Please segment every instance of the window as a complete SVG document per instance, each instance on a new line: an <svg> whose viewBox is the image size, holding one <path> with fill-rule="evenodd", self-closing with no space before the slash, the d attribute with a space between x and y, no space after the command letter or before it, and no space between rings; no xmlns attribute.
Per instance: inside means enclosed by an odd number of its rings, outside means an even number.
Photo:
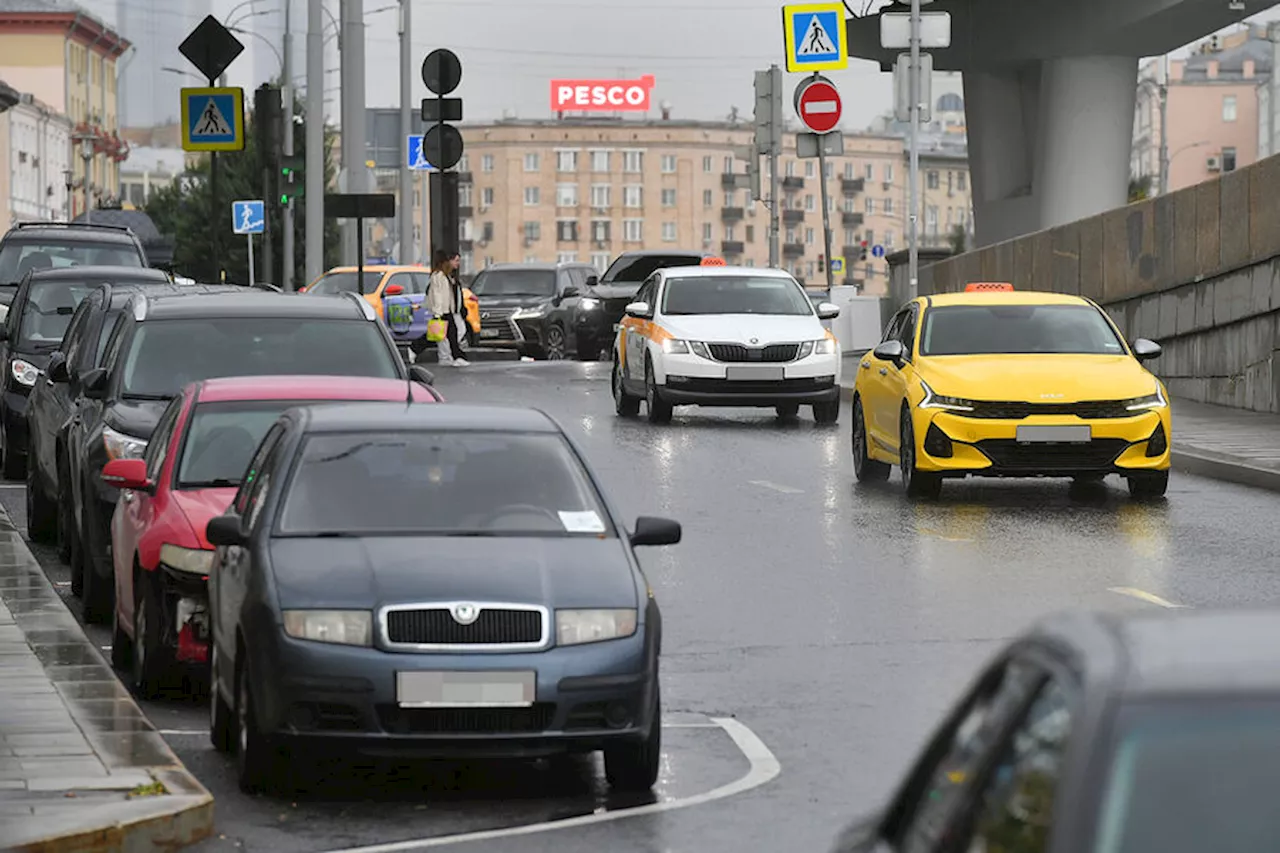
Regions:
<svg viewBox="0 0 1280 853"><path fill-rule="evenodd" d="M608 253L591 253L591 263L599 272L603 273L609 266L612 256Z"/></svg>
<svg viewBox="0 0 1280 853"><path fill-rule="evenodd" d="M676 226L676 222L664 222L662 225L662 239L666 242L675 242L677 234Z"/></svg>
<svg viewBox="0 0 1280 853"><path fill-rule="evenodd" d="M628 208L639 208L643 207L643 187L639 185L629 185L624 188L624 206Z"/></svg>
<svg viewBox="0 0 1280 853"><path fill-rule="evenodd" d="M153 482L158 482L166 458L176 420L186 402L179 394L169 404L160 417L143 454L147 478ZM256 440L248 449L241 461L240 469L235 476L238 484L238 480L257 445ZM259 440L272 421L269 421L258 436Z"/></svg>
<svg viewBox="0 0 1280 853"><path fill-rule="evenodd" d="M874 164L864 164L864 176L867 181L870 181L874 179Z"/></svg>
<svg viewBox="0 0 1280 853"><path fill-rule="evenodd" d="M667 174L675 173L677 169L677 159L675 155L663 154L660 159L661 171Z"/></svg>
<svg viewBox="0 0 1280 853"><path fill-rule="evenodd" d="M77 307L94 289L97 285L73 280L43 280L33 279L28 288L27 298L23 305L18 329L17 340L19 349L39 349L47 352L57 347L63 339Z"/></svg>
<svg viewBox="0 0 1280 853"><path fill-rule="evenodd" d="M795 167L795 161L786 161L784 168L784 177L794 177Z"/></svg>
<svg viewBox="0 0 1280 853"><path fill-rule="evenodd" d="M1227 95L1223 97L1222 106L1222 120L1225 122L1235 122L1237 119L1237 97L1234 95Z"/></svg>
<svg viewBox="0 0 1280 853"><path fill-rule="evenodd" d="M713 157L709 155L703 157L702 163L703 173L712 173L713 169Z"/></svg>
<svg viewBox="0 0 1280 853"><path fill-rule="evenodd" d="M573 173L577 172L578 150L560 150L556 152L557 166L557 171L569 173Z"/></svg>
<svg viewBox="0 0 1280 853"><path fill-rule="evenodd" d="M261 493L263 478L259 476L263 471L267 459L277 445L283 430L282 425L276 424L271 427L254 454L244 472L244 479L233 502L236 513L245 519L250 507Z"/></svg>
<svg viewBox="0 0 1280 853"><path fill-rule="evenodd" d="M846 228L844 231L844 245L849 246L856 246L857 240L854 229L850 228Z"/></svg>
<svg viewBox="0 0 1280 853"><path fill-rule="evenodd" d="M854 180L855 171L854 164L851 162L845 162L843 170L843 178L847 180Z"/></svg>
<svg viewBox="0 0 1280 853"><path fill-rule="evenodd" d="M183 489L239 486L256 448L267 432L286 408L307 403L299 400L282 401L201 403L195 409L183 443L175 480L176 488Z"/></svg>
<svg viewBox="0 0 1280 853"><path fill-rule="evenodd" d="M594 208L602 208L606 209L611 207L611 189L610 185L604 184L593 184L590 189L591 197L591 206Z"/></svg>
<svg viewBox="0 0 1280 853"><path fill-rule="evenodd" d="M957 189L960 191L965 191L967 187L967 175L963 172L957 173Z"/></svg>
<svg viewBox="0 0 1280 853"><path fill-rule="evenodd" d="M536 172L540 170L540 154L536 152L529 152L524 155L524 171L529 172Z"/></svg>
<svg viewBox="0 0 1280 853"><path fill-rule="evenodd" d="M885 231L884 242L886 249L890 249L894 246L895 236L893 230Z"/></svg>
<svg viewBox="0 0 1280 853"><path fill-rule="evenodd" d="M577 262L577 252L560 252L557 256L557 261L562 264L575 263Z"/></svg>
<svg viewBox="0 0 1280 853"><path fill-rule="evenodd" d="M813 245L815 235L814 230L811 226L805 229L805 243L808 245Z"/></svg>
<svg viewBox="0 0 1280 853"><path fill-rule="evenodd" d="M807 211L815 211L815 198L813 194L806 194L804 198L804 209Z"/></svg>
<svg viewBox="0 0 1280 853"><path fill-rule="evenodd" d="M703 191L703 204L704 208L711 208L713 205L713 191L709 189Z"/></svg>
<svg viewBox="0 0 1280 853"><path fill-rule="evenodd" d="M754 242L754 225L745 225L745 242L750 243Z"/></svg>
<svg viewBox="0 0 1280 853"><path fill-rule="evenodd" d="M925 228L927 233L933 235L937 235L939 223L938 210L938 206L928 206L926 210L925 223Z"/></svg>
<svg viewBox="0 0 1280 853"><path fill-rule="evenodd" d="M524 240L532 242L539 240L541 236L540 227L540 223L536 221L526 221L523 226Z"/></svg>
<svg viewBox="0 0 1280 853"><path fill-rule="evenodd" d="M737 196L736 192L733 190L729 190L724 192L724 207L732 208L736 206Z"/></svg>
<svg viewBox="0 0 1280 853"><path fill-rule="evenodd" d="M886 215L892 215L894 211L894 201L892 197L886 197L883 201L883 210Z"/></svg>
<svg viewBox="0 0 1280 853"><path fill-rule="evenodd" d="M494 171L495 162L493 154L484 154L481 159L482 167L482 171L486 173L490 173Z"/></svg>
<svg viewBox="0 0 1280 853"><path fill-rule="evenodd" d="M704 223L702 230L702 238L704 242L712 241L712 223Z"/></svg>
<svg viewBox="0 0 1280 853"><path fill-rule="evenodd" d="M871 215L875 214L876 208L875 199L869 196L864 198L864 210L866 214Z"/></svg>
<svg viewBox="0 0 1280 853"><path fill-rule="evenodd" d="M578 224L576 220L557 220L557 240L560 242L576 242L578 238Z"/></svg>
<svg viewBox="0 0 1280 853"><path fill-rule="evenodd" d="M514 268L488 269L481 272L472 285L471 289L476 296L498 297L515 295L542 296L550 297L555 293L556 277L554 271L541 269L530 270Z"/></svg>
<svg viewBox="0 0 1280 853"><path fill-rule="evenodd" d="M490 221L487 221L482 224L481 240L487 242L492 241L494 236L494 223Z"/></svg>
<svg viewBox="0 0 1280 853"><path fill-rule="evenodd" d="M723 173L727 174L732 174L734 171L734 157L731 155L724 157Z"/></svg>
<svg viewBox="0 0 1280 853"><path fill-rule="evenodd" d="M1233 147L1227 147L1222 149L1221 158L1221 169L1223 173L1234 171L1237 167L1237 150Z"/></svg>
<svg viewBox="0 0 1280 853"><path fill-rule="evenodd" d="M537 206L540 202L540 188L535 186L533 187L526 187L524 190L524 202L525 206Z"/></svg>
<svg viewBox="0 0 1280 853"><path fill-rule="evenodd" d="M933 356L983 354L1123 354L1124 347L1100 311L1090 305L957 305L931 308L925 315L921 343L921 353Z"/></svg>
<svg viewBox="0 0 1280 853"><path fill-rule="evenodd" d="M814 162L811 160L806 160L805 165L805 178L813 178L815 174Z"/></svg>
<svg viewBox="0 0 1280 853"><path fill-rule="evenodd" d="M494 201L494 188L490 187L486 187L481 190L481 205L488 207L493 205Z"/></svg>
<svg viewBox="0 0 1280 853"><path fill-rule="evenodd" d="M578 203L578 189L576 184L558 184L556 192L557 204L558 207L576 207Z"/></svg>
<svg viewBox="0 0 1280 853"><path fill-rule="evenodd" d="M856 200L852 197L846 197L843 202L842 209L844 213L856 213Z"/></svg>
<svg viewBox="0 0 1280 853"><path fill-rule="evenodd" d="M597 173L609 173L611 170L611 151L607 150L592 150L590 153L591 165L591 171Z"/></svg>
<svg viewBox="0 0 1280 853"><path fill-rule="evenodd" d="M926 185L928 189L939 189L939 174L936 170L931 170L926 173Z"/></svg>
<svg viewBox="0 0 1280 853"><path fill-rule="evenodd" d="M676 190L673 188L664 188L661 192L661 202L663 207L676 207Z"/></svg>
<svg viewBox="0 0 1280 853"><path fill-rule="evenodd" d="M734 275L709 278L673 278L668 280L662 296L662 313L668 315L744 314L800 316L813 315L813 307L811 302L793 279L775 276Z"/></svg>
<svg viewBox="0 0 1280 853"><path fill-rule="evenodd" d="M788 227L785 232L785 237L784 242L793 244L797 242L797 233L794 227Z"/></svg>
<svg viewBox="0 0 1280 853"><path fill-rule="evenodd" d="M599 242L609 242L611 239L611 222L608 220L593 220L591 224L592 230L592 240Z"/></svg>
<svg viewBox="0 0 1280 853"><path fill-rule="evenodd" d="M626 173L640 173L643 171L644 153L642 150L636 150L625 150L623 153L623 171Z"/></svg>
<svg viewBox="0 0 1280 853"><path fill-rule="evenodd" d="M38 243L9 240L0 252L0 282L18 282L28 269L34 266L45 256L51 260L51 266L55 268L90 265L119 266L138 268L144 266L138 252L131 244L119 244L89 243L78 241L53 241L42 240Z"/></svg>
<svg viewBox="0 0 1280 853"><path fill-rule="evenodd" d="M643 219L627 219L623 221L624 229L624 240L630 242L643 242Z"/></svg>
<svg viewBox="0 0 1280 853"><path fill-rule="evenodd" d="M336 272L326 274L314 283L307 291L314 295L335 295L343 293L354 293L358 292L356 272ZM363 275L363 287L360 291L366 294L375 292L381 280L383 273L365 271Z"/></svg>
<svg viewBox="0 0 1280 853"><path fill-rule="evenodd" d="M894 177L894 169L893 164L885 164L883 171L884 178L883 179L885 183L893 183Z"/></svg>

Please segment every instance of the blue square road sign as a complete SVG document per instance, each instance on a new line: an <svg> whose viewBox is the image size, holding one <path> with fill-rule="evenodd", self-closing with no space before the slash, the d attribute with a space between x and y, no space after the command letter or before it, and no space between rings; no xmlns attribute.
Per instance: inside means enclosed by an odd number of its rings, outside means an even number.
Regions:
<svg viewBox="0 0 1280 853"><path fill-rule="evenodd" d="M232 208L233 229L235 234L256 234L265 232L265 206L263 200L241 200L232 202Z"/></svg>
<svg viewBox="0 0 1280 853"><path fill-rule="evenodd" d="M181 111L184 151L243 151L245 140L243 89L230 87L209 87L205 88L182 88L181 93Z"/></svg>
<svg viewBox="0 0 1280 853"><path fill-rule="evenodd" d="M848 49L844 7L840 1L783 6L783 17L787 72L802 73L844 69L848 67Z"/></svg>
<svg viewBox="0 0 1280 853"><path fill-rule="evenodd" d="M418 134L411 134L407 136L406 157L407 161L405 165L409 170L419 170L428 171L434 168L426 159L423 146L424 135Z"/></svg>

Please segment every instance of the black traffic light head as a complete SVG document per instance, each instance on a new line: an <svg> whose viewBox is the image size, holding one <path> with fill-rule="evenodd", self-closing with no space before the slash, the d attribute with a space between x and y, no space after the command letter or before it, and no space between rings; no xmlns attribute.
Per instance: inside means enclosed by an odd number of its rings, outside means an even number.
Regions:
<svg viewBox="0 0 1280 853"><path fill-rule="evenodd" d="M302 179L302 173L304 162L304 158L292 155L285 155L280 157L279 173L279 204L286 205L293 199L302 197L304 186Z"/></svg>
<svg viewBox="0 0 1280 853"><path fill-rule="evenodd" d="M255 91L254 106L254 129L259 148L259 156L264 164L278 160L282 142L283 116L281 95L279 89L264 83Z"/></svg>

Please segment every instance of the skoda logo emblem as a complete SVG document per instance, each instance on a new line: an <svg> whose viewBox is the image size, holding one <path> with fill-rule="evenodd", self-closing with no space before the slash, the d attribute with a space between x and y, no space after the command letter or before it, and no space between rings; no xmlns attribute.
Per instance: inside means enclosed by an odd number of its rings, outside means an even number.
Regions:
<svg viewBox="0 0 1280 853"><path fill-rule="evenodd" d="M485 312L481 314L481 320L485 320L490 318L490 314L487 312Z"/></svg>
<svg viewBox="0 0 1280 853"><path fill-rule="evenodd" d="M758 343L758 338L754 337L750 338L750 344L754 344Z"/></svg>
<svg viewBox="0 0 1280 853"><path fill-rule="evenodd" d="M455 621L462 625L469 625L475 622L478 617L481 609L474 604L464 603L454 605L451 610L452 615Z"/></svg>

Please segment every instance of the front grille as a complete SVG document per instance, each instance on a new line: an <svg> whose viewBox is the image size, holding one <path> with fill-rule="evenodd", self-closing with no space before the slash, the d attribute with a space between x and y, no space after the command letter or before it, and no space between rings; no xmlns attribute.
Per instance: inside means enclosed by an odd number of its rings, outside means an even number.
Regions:
<svg viewBox="0 0 1280 853"><path fill-rule="evenodd" d="M709 343L708 347L714 359L724 362L787 362L795 360L799 349L799 343L776 344L752 348L739 344Z"/></svg>
<svg viewBox="0 0 1280 853"><path fill-rule="evenodd" d="M555 703L537 703L526 708L402 708L391 705L378 705L379 720L383 729L390 734L402 735L425 734L471 734L478 735L535 733L545 731L553 721L556 711Z"/></svg>
<svg viewBox="0 0 1280 853"><path fill-rule="evenodd" d="M1019 420L1038 415L1053 416L1076 416L1082 419L1106 419L1131 417L1137 414L1126 409L1126 401L1085 401L1070 403L1042 403L974 401L974 412L957 413L965 417L992 419Z"/></svg>
<svg viewBox="0 0 1280 853"><path fill-rule="evenodd" d="M515 309L481 309L481 339L486 340L512 341L516 339L509 318Z"/></svg>
<svg viewBox="0 0 1280 853"><path fill-rule="evenodd" d="M801 393L829 389L834 386L834 378L798 378L779 380L744 381L710 378L688 377L678 383L669 381L668 387L674 390L709 393L755 394L788 393Z"/></svg>
<svg viewBox="0 0 1280 853"><path fill-rule="evenodd" d="M542 641L543 617L540 611L493 608L482 608L474 622L468 625L458 623L446 607L409 610L395 610L387 612L387 639L394 644L449 645L475 645L536 644Z"/></svg>
<svg viewBox="0 0 1280 853"><path fill-rule="evenodd" d="M1087 443L1073 444L1021 444L1013 439L988 439L977 442L976 446L999 468L1010 470L1045 471L1093 470L1109 467L1128 445L1124 439L1095 439Z"/></svg>

